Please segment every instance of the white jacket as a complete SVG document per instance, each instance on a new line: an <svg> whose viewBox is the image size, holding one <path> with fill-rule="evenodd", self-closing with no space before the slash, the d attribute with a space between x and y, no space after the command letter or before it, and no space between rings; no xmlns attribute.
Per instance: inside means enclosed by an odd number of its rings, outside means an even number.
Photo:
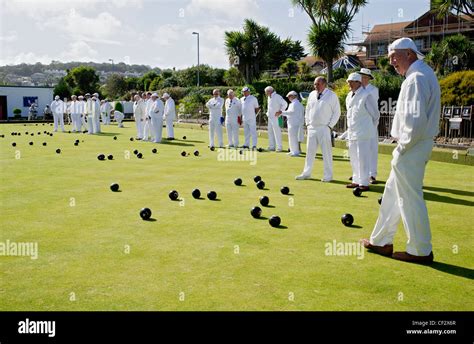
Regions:
<svg viewBox="0 0 474 344"><path fill-rule="evenodd" d="M305 110L303 105L302 105L298 99L294 99L289 105L287 110L283 111L282 115L287 117L288 119L288 127L294 127L299 126L304 124L304 114Z"/></svg>
<svg viewBox="0 0 474 344"><path fill-rule="evenodd" d="M167 119L172 119L174 120L176 116L176 109L174 100L170 97L166 100L164 107L164 117Z"/></svg>
<svg viewBox="0 0 474 344"><path fill-rule="evenodd" d="M282 96L281 96L275 92L273 92L270 97L267 97L268 102L267 111L267 116L271 116L275 117L275 113L279 111L283 111L287 108L288 104L283 98Z"/></svg>
<svg viewBox="0 0 474 344"><path fill-rule="evenodd" d="M326 126L333 128L338 121L341 113L340 108L339 100L336 94L331 90L326 87L323 91L319 100L317 91L312 91L309 95L305 113L305 122L309 130L316 129L317 127Z"/></svg>
<svg viewBox="0 0 474 344"><path fill-rule="evenodd" d="M234 97L233 99L227 98L225 102L226 120L228 120L237 121L237 117L241 114L242 110L242 105L238 98Z"/></svg>
<svg viewBox="0 0 474 344"><path fill-rule="evenodd" d="M133 106L133 115L136 120L144 120L146 117L146 112L145 114L146 107L145 103L143 99L139 99L138 101L134 101Z"/></svg>
<svg viewBox="0 0 474 344"><path fill-rule="evenodd" d="M241 101L242 122L248 122L252 123L256 122L256 109L259 108L259 104L257 99L254 95L250 95L247 97L241 97L240 101Z"/></svg>
<svg viewBox="0 0 474 344"><path fill-rule="evenodd" d="M158 118L162 119L164 114L164 106L163 102L159 99L154 100L156 101L151 100L149 107L149 111L148 115L151 117Z"/></svg>
<svg viewBox="0 0 474 344"><path fill-rule="evenodd" d="M224 100L220 96L216 98L212 97L206 104L207 109L208 108L210 113L209 118L212 119L219 119L222 115L222 109L224 105Z"/></svg>
<svg viewBox="0 0 474 344"><path fill-rule="evenodd" d="M72 114L81 114L83 110L83 105L82 107L81 101L75 100L77 101L72 101L70 102L69 111Z"/></svg>
<svg viewBox="0 0 474 344"><path fill-rule="evenodd" d="M373 138L375 134L374 125L378 122L380 114L376 103L370 92L365 89L362 86L354 92L349 92L346 98L347 119L348 131L348 140L367 140Z"/></svg>
<svg viewBox="0 0 474 344"><path fill-rule="evenodd" d="M110 112L112 109L112 105L108 102L103 102L105 103L101 105L101 112L104 113L110 114Z"/></svg>
<svg viewBox="0 0 474 344"><path fill-rule="evenodd" d="M432 69L420 59L410 65L405 75L406 78L402 84L396 106L396 111L392 126L391 135L398 140L397 150L402 154L421 140L433 139L439 133L439 121L441 108L440 101L440 89L438 81Z"/></svg>
<svg viewBox="0 0 474 344"><path fill-rule="evenodd" d="M66 110L66 107L63 101L59 99L60 100L55 100L51 103L50 107L53 114L64 114Z"/></svg>

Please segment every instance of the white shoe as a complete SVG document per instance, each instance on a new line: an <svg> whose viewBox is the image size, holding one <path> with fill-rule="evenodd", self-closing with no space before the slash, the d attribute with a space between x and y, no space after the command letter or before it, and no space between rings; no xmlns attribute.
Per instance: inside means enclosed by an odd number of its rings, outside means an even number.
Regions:
<svg viewBox="0 0 474 344"><path fill-rule="evenodd" d="M299 175L294 178L297 180L305 180L310 179L310 176L303 175Z"/></svg>
<svg viewBox="0 0 474 344"><path fill-rule="evenodd" d="M276 152L282 152L284 150L280 149L276 149Z"/></svg>
<svg viewBox="0 0 474 344"><path fill-rule="evenodd" d="M291 157L299 157L299 154L296 154L292 153L288 155Z"/></svg>
<svg viewBox="0 0 474 344"><path fill-rule="evenodd" d="M322 179L321 182L325 182L328 183L332 181L332 179Z"/></svg>

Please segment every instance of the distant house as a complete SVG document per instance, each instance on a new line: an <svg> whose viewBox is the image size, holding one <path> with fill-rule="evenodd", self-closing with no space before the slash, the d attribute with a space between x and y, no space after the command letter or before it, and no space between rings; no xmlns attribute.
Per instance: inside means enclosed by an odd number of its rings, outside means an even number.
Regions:
<svg viewBox="0 0 474 344"><path fill-rule="evenodd" d="M38 115L42 116L44 108L52 102L53 98L53 88L49 87L33 86L0 86L0 120L6 120L9 118L14 118L13 109L18 108L22 110L22 117L27 117L30 105L34 102L38 105Z"/></svg>
<svg viewBox="0 0 474 344"><path fill-rule="evenodd" d="M300 61L304 62L310 67L311 67L312 72L316 74L320 74L321 71L326 65L322 59L316 56L307 56L300 60Z"/></svg>
<svg viewBox="0 0 474 344"><path fill-rule="evenodd" d="M474 40L474 20L464 14L459 16L452 14L447 15L443 18L439 19L436 14L430 10L425 13L413 21L408 21L392 23L387 23L375 25L369 32L363 32L366 36L363 42L350 43L349 45L357 46L365 49L365 56L360 56L362 63L369 68L375 67L379 58L387 55L388 45L393 41L401 37L409 37L414 41L420 51L425 54L429 52L433 43L438 42L446 37L460 33L468 37L471 41Z"/></svg>

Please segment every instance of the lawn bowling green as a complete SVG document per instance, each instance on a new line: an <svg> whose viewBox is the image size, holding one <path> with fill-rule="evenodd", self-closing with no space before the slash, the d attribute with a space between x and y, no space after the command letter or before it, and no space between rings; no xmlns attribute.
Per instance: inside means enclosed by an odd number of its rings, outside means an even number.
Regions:
<svg viewBox="0 0 474 344"><path fill-rule="evenodd" d="M365 252L363 256L329 254L327 249L341 243L355 243L371 234L380 207L378 201L389 173L391 155L379 155L379 183L356 198L345 185L352 168L342 149L334 149L334 183L320 183L323 167L318 154L312 180L297 181L293 178L302 172L304 158L289 158L285 153L259 152L255 166L246 161L218 161L219 149L209 150L207 128L175 126L177 140L156 144L129 139L135 134L135 124L126 122L124 130L113 126L103 126L101 135L59 133L37 136L25 135L25 131L32 132L34 124L0 124L0 177L0 255L0 310L320 310L472 310L474 306L472 280L474 267L472 209L474 198L473 167L432 161L428 164L424 189L432 227L435 264L430 267L404 263ZM7 242L38 242L38 258L5 256L4 246ZM401 225L394 241L396 250L405 250L406 236ZM348 228L341 223L341 216L347 213L353 214L354 224ZM150 221L141 220L139 211L148 207L152 213ZM270 227L269 220L273 214L282 218L280 227ZM265 181L265 191L258 189L252 179L258 175ZM259 205L263 211L259 219L252 217L249 210ZM261 207L258 201L263 194L269 197L271 207ZM168 196L170 190L179 190L179 200L172 202ZM217 193L218 201L209 201L206 196L211 189ZM183 150L188 152L200 151L200 156L180 157ZM98 154L113 155L113 160L98 161ZM268 143L263 134L259 139L259 147L267 147ZM120 193L109 190L111 183L120 184ZM195 200L191 194L194 189L201 189L201 197ZM291 190L289 195L282 194L280 190L285 185ZM241 188L234 185L236 177L244 180ZM140 160L132 153L135 149L144 155ZM75 301L70 301L71 293L75 294ZM151 154L155 147L160 154ZM11 131L23 134L11 136Z"/></svg>

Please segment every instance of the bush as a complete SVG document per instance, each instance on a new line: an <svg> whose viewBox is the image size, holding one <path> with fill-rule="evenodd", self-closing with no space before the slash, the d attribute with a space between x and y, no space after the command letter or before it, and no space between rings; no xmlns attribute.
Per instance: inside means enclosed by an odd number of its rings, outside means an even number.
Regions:
<svg viewBox="0 0 474 344"><path fill-rule="evenodd" d="M350 92L350 88L345 79L340 79L336 80L333 84L334 86L333 90L336 94L338 98L340 103L341 111L346 111L346 105L345 101L348 93Z"/></svg>
<svg viewBox="0 0 474 344"><path fill-rule="evenodd" d="M390 104L397 100L399 95L400 90L403 79L400 75L394 75L387 72L381 72L377 73L373 73L374 79L370 82L375 86L379 88L379 102L386 102ZM391 98L392 102L389 102Z"/></svg>
<svg viewBox="0 0 474 344"><path fill-rule="evenodd" d="M119 111L123 113L123 106L121 102L119 101L118 101L115 103L114 110Z"/></svg>
<svg viewBox="0 0 474 344"><path fill-rule="evenodd" d="M21 118L22 110L18 108L14 108L13 111L13 113L15 116L16 117L20 116Z"/></svg>
<svg viewBox="0 0 474 344"><path fill-rule="evenodd" d="M471 70L467 71L462 71L453 73L449 75L440 81L441 95L441 105L468 106L474 104L474 71Z"/></svg>

